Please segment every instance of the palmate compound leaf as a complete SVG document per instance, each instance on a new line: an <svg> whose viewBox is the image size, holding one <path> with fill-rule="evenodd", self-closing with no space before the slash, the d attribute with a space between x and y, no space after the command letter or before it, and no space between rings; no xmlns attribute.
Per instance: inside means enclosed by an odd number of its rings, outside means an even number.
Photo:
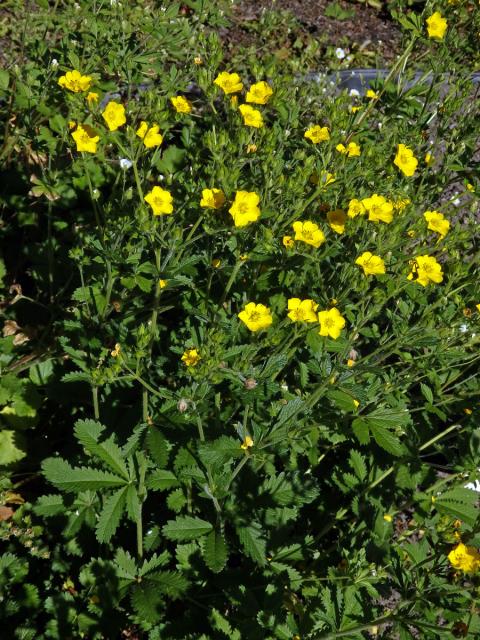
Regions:
<svg viewBox="0 0 480 640"><path fill-rule="evenodd" d="M204 538L202 548L204 561L209 569L215 573L219 573L224 567L227 561L228 555L228 551L226 543L221 531L214 529Z"/></svg>
<svg viewBox="0 0 480 640"><path fill-rule="evenodd" d="M58 488L67 492L78 493L87 490L112 489L126 484L126 480L123 478L108 472L86 467L76 468L70 466L65 460L58 458L47 458L42 464L42 469L44 474L48 481Z"/></svg>
<svg viewBox="0 0 480 640"><path fill-rule="evenodd" d="M120 522L125 506L128 486L121 488L105 500L103 509L99 517L96 528L96 534L97 538L100 543L108 543L115 532Z"/></svg>
<svg viewBox="0 0 480 640"><path fill-rule="evenodd" d="M191 540L208 533L212 530L212 525L208 522L197 517L185 516L178 516L175 520L171 520L161 529L164 535L171 540L181 541L186 540Z"/></svg>
<svg viewBox="0 0 480 640"><path fill-rule="evenodd" d="M101 460L114 472L126 479L129 477L126 465L120 448L114 441L113 436L102 442L97 442L105 427L99 423L93 420L80 420L76 422L74 430L77 440L84 446L87 451Z"/></svg>

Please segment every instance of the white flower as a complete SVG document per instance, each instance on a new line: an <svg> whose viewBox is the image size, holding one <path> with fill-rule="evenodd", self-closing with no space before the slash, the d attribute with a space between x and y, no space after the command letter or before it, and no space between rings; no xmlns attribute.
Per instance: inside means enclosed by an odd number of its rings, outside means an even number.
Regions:
<svg viewBox="0 0 480 640"><path fill-rule="evenodd" d="M53 58L51 62L51 67L53 68L57 68L59 65L58 60L55 58Z"/></svg>
<svg viewBox="0 0 480 640"><path fill-rule="evenodd" d="M471 482L464 485L464 488L470 489L479 493L480 493L480 481L478 480L474 481L476 482Z"/></svg>
<svg viewBox="0 0 480 640"><path fill-rule="evenodd" d="M335 49L335 56L340 60L344 59L346 55L345 50L339 47Z"/></svg>
<svg viewBox="0 0 480 640"><path fill-rule="evenodd" d="M125 158L121 158L119 162L121 169L126 170L130 169L132 167L132 163L129 159Z"/></svg>
<svg viewBox="0 0 480 640"><path fill-rule="evenodd" d="M466 324L461 324L459 327L459 331L462 333L466 333L468 330L468 325Z"/></svg>
<svg viewBox="0 0 480 640"><path fill-rule="evenodd" d="M350 97L359 97L360 94L358 90L354 89L351 89L349 93Z"/></svg>
<svg viewBox="0 0 480 640"><path fill-rule="evenodd" d="M459 200L461 199L457 198L453 200L452 203L455 206L459 206L461 201Z"/></svg>

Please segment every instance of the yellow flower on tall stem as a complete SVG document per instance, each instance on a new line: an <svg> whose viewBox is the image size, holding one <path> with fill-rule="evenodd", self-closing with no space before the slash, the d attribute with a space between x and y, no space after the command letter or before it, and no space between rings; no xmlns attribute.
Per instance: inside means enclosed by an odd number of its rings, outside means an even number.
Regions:
<svg viewBox="0 0 480 640"><path fill-rule="evenodd" d="M423 255L422 256L418 256L411 261L412 269L408 276L407 275L408 280L412 280L425 287L431 283L440 284L443 280L443 273L440 265L433 256Z"/></svg>
<svg viewBox="0 0 480 640"><path fill-rule="evenodd" d="M158 186L154 186L152 190L143 199L150 205L155 216L170 214L173 212L173 199L171 193Z"/></svg>
<svg viewBox="0 0 480 640"><path fill-rule="evenodd" d="M91 153L96 153L98 143L100 138L97 132L90 126L86 124L79 124L74 132L71 134L77 145L77 151Z"/></svg>
<svg viewBox="0 0 480 640"><path fill-rule="evenodd" d="M126 120L125 109L123 105L113 101L110 101L106 106L103 112L102 111L102 116L106 123L110 131L114 131L125 124Z"/></svg>
<svg viewBox="0 0 480 640"><path fill-rule="evenodd" d="M203 208L209 208L218 209L222 207L226 201L224 193L221 189L215 188L210 189L202 189L202 197L200 201L200 206Z"/></svg>
<svg viewBox="0 0 480 640"><path fill-rule="evenodd" d="M440 239L444 238L448 232L450 228L450 222L445 218L443 214L437 211L426 211L423 215L428 224L427 229L434 231L440 235Z"/></svg>
<svg viewBox="0 0 480 640"><path fill-rule="evenodd" d="M172 104L177 113L182 113L189 114L192 110L192 104L188 99L183 96L177 96L175 97L171 97L170 100Z"/></svg>
<svg viewBox="0 0 480 640"><path fill-rule="evenodd" d="M229 210L229 212L232 216L234 223L236 227L243 227L259 219L260 215L259 203L260 199L258 195L254 192L240 191L236 191L235 199Z"/></svg>
<svg viewBox="0 0 480 640"><path fill-rule="evenodd" d="M239 319L253 332L268 328L272 324L273 319L269 308L262 304L257 304L253 302L249 302L245 307L238 315Z"/></svg>
<svg viewBox="0 0 480 640"><path fill-rule="evenodd" d="M163 141L163 137L159 130L159 126L154 123L150 128L146 121L141 121L140 125L136 132L136 135L141 138L146 148L156 147L161 145Z"/></svg>
<svg viewBox="0 0 480 640"><path fill-rule="evenodd" d="M75 93L87 91L90 87L92 83L92 77L88 76L84 76L77 70L69 71L58 79L58 83L61 87L69 90Z"/></svg>

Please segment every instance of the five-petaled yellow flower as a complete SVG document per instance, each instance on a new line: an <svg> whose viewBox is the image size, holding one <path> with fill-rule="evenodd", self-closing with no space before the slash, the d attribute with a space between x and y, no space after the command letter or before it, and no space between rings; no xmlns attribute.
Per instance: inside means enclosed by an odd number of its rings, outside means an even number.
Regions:
<svg viewBox="0 0 480 640"><path fill-rule="evenodd" d="M87 102L90 107L97 103L99 99L99 94L95 92L89 92L86 97Z"/></svg>
<svg viewBox="0 0 480 640"><path fill-rule="evenodd" d="M386 273L385 266L383 259L379 256L377 256L368 251L365 252L356 259L355 264L356 264L362 267L365 275L380 275Z"/></svg>
<svg viewBox="0 0 480 640"><path fill-rule="evenodd" d="M344 318L336 308L331 308L330 310L320 311L318 314L318 319L320 326L319 335L324 336L329 336L334 339L338 338L346 323Z"/></svg>
<svg viewBox="0 0 480 640"><path fill-rule="evenodd" d="M436 11L426 20L428 36L431 38L442 40L445 34L448 24L445 18L443 18L440 12Z"/></svg>
<svg viewBox="0 0 480 640"><path fill-rule="evenodd" d="M254 443L253 439L249 436L247 435L244 439L243 443L241 445L241 449L245 450L245 451L252 447L254 444Z"/></svg>
<svg viewBox="0 0 480 640"><path fill-rule="evenodd" d="M371 197L365 198L361 201L362 204L368 214L368 219L373 222L379 222L381 221L388 224L393 220L393 203L389 201L383 196L374 193Z"/></svg>
<svg viewBox="0 0 480 640"><path fill-rule="evenodd" d="M333 231L339 234L343 234L345 230L345 225L347 220L347 216L344 211L339 209L337 210L331 211L327 213L327 219L329 224Z"/></svg>
<svg viewBox="0 0 480 640"><path fill-rule="evenodd" d="M269 100L273 93L272 89L268 83L264 81L260 81L252 85L248 91L246 95L246 102L250 103L259 104L266 104Z"/></svg>
<svg viewBox="0 0 480 640"><path fill-rule="evenodd" d="M375 100L379 99L379 93L371 89L368 89L365 94L367 98L371 100Z"/></svg>
<svg viewBox="0 0 480 640"><path fill-rule="evenodd" d="M146 121L141 121L140 126L136 131L136 135L142 139L144 144L148 148L152 148L161 145L163 141L163 137L159 130L159 126L154 123L150 128Z"/></svg>
<svg viewBox="0 0 480 640"><path fill-rule="evenodd" d="M258 195L254 192L240 191L236 191L235 199L229 210L229 212L232 216L234 223L236 227L243 227L259 219L260 215L259 203L260 199Z"/></svg>
<svg viewBox="0 0 480 640"><path fill-rule="evenodd" d="M125 109L123 105L113 101L110 101L106 106L103 112L102 111L102 116L106 123L110 131L114 131L126 123Z"/></svg>
<svg viewBox="0 0 480 640"><path fill-rule="evenodd" d="M408 147L403 144L398 145L397 153L394 160L394 164L402 171L405 176L409 177L413 176L418 165L418 161L415 157L413 151Z"/></svg>
<svg viewBox="0 0 480 640"><path fill-rule="evenodd" d="M87 91L90 87L93 79L89 76L84 76L77 70L67 71L64 76L62 76L58 79L58 83L61 87L69 90L75 93Z"/></svg>
<svg viewBox="0 0 480 640"><path fill-rule="evenodd" d="M291 249L293 248L295 244L294 240L291 236L287 235L284 235L282 239L282 243L286 249Z"/></svg>
<svg viewBox="0 0 480 640"><path fill-rule="evenodd" d="M448 232L450 228L450 223L444 216L441 212L435 211L426 211L423 215L428 224L427 229L437 232L442 240Z"/></svg>
<svg viewBox="0 0 480 640"><path fill-rule="evenodd" d="M329 141L330 137L329 129L326 127L322 127L319 125L314 125L304 132L304 137L312 141L312 143L317 144L324 141Z"/></svg>
<svg viewBox="0 0 480 640"><path fill-rule="evenodd" d="M243 118L243 121L246 126L257 128L261 128L264 124L262 115L260 111L246 104L239 105L239 110Z"/></svg>
<svg viewBox="0 0 480 640"><path fill-rule="evenodd" d="M81 125L79 124L74 132L71 134L77 145L77 151L81 152L96 153L97 145L100 138L96 131L90 126L86 124Z"/></svg>
<svg viewBox="0 0 480 640"><path fill-rule="evenodd" d="M422 256L418 256L411 262L412 266L412 270L407 277L410 280L414 280L422 286L426 286L430 283L441 283L443 279L443 273L440 265L433 256L423 255Z"/></svg>
<svg viewBox="0 0 480 640"><path fill-rule="evenodd" d="M204 208L210 208L217 209L221 208L224 204L226 200L224 193L221 189L215 188L210 189L202 189L202 198L200 202L200 206Z"/></svg>
<svg viewBox="0 0 480 640"><path fill-rule="evenodd" d="M313 323L317 322L317 315L316 311L318 307L317 303L310 299L302 300L298 298L292 298L288 300L288 317L294 322L302 322Z"/></svg>
<svg viewBox="0 0 480 640"><path fill-rule="evenodd" d="M257 304L253 302L249 302L245 307L238 315L239 318L253 333L259 330L268 328L272 323L273 319L269 308L262 304Z"/></svg>
<svg viewBox="0 0 480 640"><path fill-rule="evenodd" d="M480 569L480 552L475 547L467 546L460 542L454 549L452 549L448 555L448 559L453 567L467 573L477 573Z"/></svg>
<svg viewBox="0 0 480 640"><path fill-rule="evenodd" d="M240 77L237 73L229 73L224 71L220 73L213 82L223 90L225 94L228 94L240 92L243 88L243 84Z"/></svg>
<svg viewBox="0 0 480 640"><path fill-rule="evenodd" d="M344 155L348 157L357 157L361 155L361 150L358 144L354 142L350 142L347 147L341 143L336 146L336 150Z"/></svg>
<svg viewBox="0 0 480 640"><path fill-rule="evenodd" d="M190 113L192 110L192 104L188 99L183 96L179 96L175 97L171 97L170 100L173 106L178 113Z"/></svg>
<svg viewBox="0 0 480 640"><path fill-rule="evenodd" d="M154 186L152 190L143 198L151 207L155 216L173 213L173 200L172 196L169 192L158 186Z"/></svg>
<svg viewBox="0 0 480 640"><path fill-rule="evenodd" d="M367 212L363 203L363 202L357 199L352 199L349 203L347 214L349 218L354 218L359 215L365 215Z"/></svg>
<svg viewBox="0 0 480 640"><path fill-rule="evenodd" d="M295 235L295 239L306 243L317 248L321 246L325 241L325 236L322 230L318 226L318 225L311 221L299 222L301 221L297 221L292 224Z"/></svg>
<svg viewBox="0 0 480 640"><path fill-rule="evenodd" d="M181 359L187 367L193 367L197 365L201 359L201 356L195 348L187 349L183 354Z"/></svg>

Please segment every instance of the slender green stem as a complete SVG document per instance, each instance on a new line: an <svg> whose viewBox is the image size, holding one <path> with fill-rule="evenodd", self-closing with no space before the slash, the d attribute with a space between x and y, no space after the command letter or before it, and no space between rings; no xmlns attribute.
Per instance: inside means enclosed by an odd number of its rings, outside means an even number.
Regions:
<svg viewBox="0 0 480 640"><path fill-rule="evenodd" d="M93 405L94 411L94 418L95 420L99 420L100 415L99 410L98 387L96 385L93 385L92 388Z"/></svg>
<svg viewBox="0 0 480 640"><path fill-rule="evenodd" d="M345 637L353 635L357 635L361 631L365 631L375 627L381 626L395 620L395 616L391 615L387 615L377 619L365 624L359 625L354 626L347 630L331 632L317 637L313 640L334 640L337 638Z"/></svg>
<svg viewBox="0 0 480 640"><path fill-rule="evenodd" d="M144 388L142 392L142 417L144 422L147 422L148 418L148 390Z"/></svg>

